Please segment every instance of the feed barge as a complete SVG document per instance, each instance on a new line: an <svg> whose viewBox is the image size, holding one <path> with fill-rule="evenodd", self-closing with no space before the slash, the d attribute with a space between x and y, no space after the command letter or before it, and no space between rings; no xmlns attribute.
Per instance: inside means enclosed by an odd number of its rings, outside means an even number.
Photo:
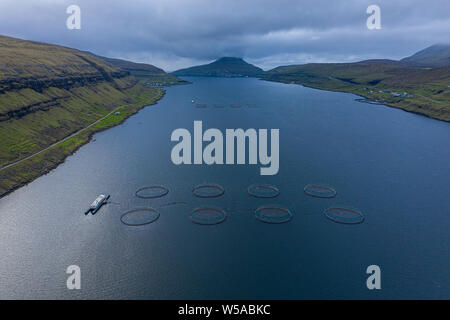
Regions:
<svg viewBox="0 0 450 320"><path fill-rule="evenodd" d="M86 216L90 211L93 215L94 214L100 209L103 204L107 203L107 201L110 197L110 195L104 195L102 194L98 196L90 206L88 210L85 213Z"/></svg>

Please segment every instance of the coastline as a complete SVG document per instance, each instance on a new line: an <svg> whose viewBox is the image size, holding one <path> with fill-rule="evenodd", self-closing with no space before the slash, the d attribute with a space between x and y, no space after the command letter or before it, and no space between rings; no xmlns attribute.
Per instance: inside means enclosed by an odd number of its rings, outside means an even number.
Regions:
<svg viewBox="0 0 450 320"><path fill-rule="evenodd" d="M372 101L370 97L362 94L360 91L356 92L351 89L353 88L348 88L347 90L343 89L324 88L319 86L315 86L307 84L301 83L274 80L272 79L259 78L260 80L279 83L299 85L310 88L320 90L333 92L337 92L348 93L353 94L360 98L355 100L362 103L367 103L375 105L380 105L394 108L399 109L404 111L427 117L431 119L442 121L449 123L450 122L450 118L444 118L431 115L424 112L420 112L415 110L409 109L403 106L399 105L392 104L387 102L377 102L373 101L372 103L369 101ZM364 99L366 101L360 101Z"/></svg>
<svg viewBox="0 0 450 320"><path fill-rule="evenodd" d="M59 166L60 164L64 163L67 158L77 152L84 145L92 141L93 136L97 133L119 125L125 122L128 118L137 113L145 107L154 105L165 96L166 90L157 87L157 94L153 96L140 97L136 97L136 102L126 105L119 106L116 110L120 109L120 117L114 114L110 114L104 118L97 120L95 124L84 129L74 136L69 136L50 148L24 161L19 162L0 171L0 199L8 195L18 189L30 183L36 179L48 173ZM15 179L17 170L19 172L26 172L26 178L21 178ZM135 86L142 85L139 81ZM115 119L110 120L113 116ZM2 187L6 185L9 187Z"/></svg>
<svg viewBox="0 0 450 320"><path fill-rule="evenodd" d="M95 125L87 127L81 130L74 136L70 135L55 145L25 161L20 161L0 171L0 199L40 177L48 173L63 163L67 158L75 153L84 145L92 141L93 136L97 133L119 125L125 122L128 118L137 113L142 109L148 106L155 105L159 100L163 98L166 92L163 88L151 86L157 90L157 94L151 97L145 96L143 101L139 101L126 105L120 106L114 110L120 109L122 116L118 119L113 113L102 119L97 120ZM313 89L334 92L349 93L355 95L358 102L386 106L417 114L431 119L443 121L449 123L450 119L445 119L437 117L421 112L411 110L401 106L384 102L375 102L369 97L357 92L351 88L345 89L341 89L325 88L302 83L292 82L254 77L260 80L274 82L299 85ZM3 187L7 180L17 176L14 172L26 172L26 178L17 178L15 182L10 183L7 188ZM134 89L140 85L146 87L139 80L135 86L129 89ZM102 122L110 118L115 116L116 120ZM143 99L140 97L134 97L138 100ZM181 84L190 84L187 81Z"/></svg>

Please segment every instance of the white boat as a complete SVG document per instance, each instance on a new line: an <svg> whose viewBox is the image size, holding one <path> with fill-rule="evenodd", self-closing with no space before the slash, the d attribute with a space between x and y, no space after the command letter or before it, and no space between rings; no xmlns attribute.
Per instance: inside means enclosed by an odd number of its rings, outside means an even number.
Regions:
<svg viewBox="0 0 450 320"><path fill-rule="evenodd" d="M90 212L92 212L92 214L95 214L100 208L110 197L110 195L107 196L102 194L98 196L90 206L90 207L85 214L87 214Z"/></svg>

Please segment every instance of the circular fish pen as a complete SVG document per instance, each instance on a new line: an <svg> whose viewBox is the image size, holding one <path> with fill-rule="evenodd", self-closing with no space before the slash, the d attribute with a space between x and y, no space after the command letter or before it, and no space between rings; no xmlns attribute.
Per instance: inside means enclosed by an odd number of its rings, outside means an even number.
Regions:
<svg viewBox="0 0 450 320"><path fill-rule="evenodd" d="M155 222L160 216L159 212L152 208L137 208L124 212L120 218L120 221L124 224L128 226L143 226Z"/></svg>
<svg viewBox="0 0 450 320"><path fill-rule="evenodd" d="M190 220L194 223L202 225L214 225L219 224L225 221L227 216L226 212L221 209L217 208L206 207L204 208L198 208L192 211L192 213L190 217Z"/></svg>
<svg viewBox="0 0 450 320"><path fill-rule="evenodd" d="M336 196L337 194L336 190L330 187L321 185L311 184L309 184L304 187L304 192L308 195L313 197L324 198L332 198Z"/></svg>
<svg viewBox="0 0 450 320"><path fill-rule="evenodd" d="M155 185L157 186L151 186L145 187L138 189L135 193L136 197L144 199L160 198L168 194L169 190L165 187L160 185Z"/></svg>
<svg viewBox="0 0 450 320"><path fill-rule="evenodd" d="M279 224L288 222L292 219L293 215L288 209L276 206L265 206L259 208L255 210L255 218L260 221L266 223L275 224Z"/></svg>
<svg viewBox="0 0 450 320"><path fill-rule="evenodd" d="M332 207L325 210L325 214L326 218L334 222L344 224L359 224L363 222L365 218L363 214L358 210L354 209L339 207Z"/></svg>
<svg viewBox="0 0 450 320"><path fill-rule="evenodd" d="M272 198L277 197L280 193L279 189L274 186L270 185L251 185L253 186L249 186L247 190L248 194L254 197L261 198Z"/></svg>
<svg viewBox="0 0 450 320"><path fill-rule="evenodd" d="M194 187L192 191L193 195L197 197L204 198L214 198L219 197L223 195L225 191L224 188L219 185L211 184L207 184L203 185L199 185Z"/></svg>

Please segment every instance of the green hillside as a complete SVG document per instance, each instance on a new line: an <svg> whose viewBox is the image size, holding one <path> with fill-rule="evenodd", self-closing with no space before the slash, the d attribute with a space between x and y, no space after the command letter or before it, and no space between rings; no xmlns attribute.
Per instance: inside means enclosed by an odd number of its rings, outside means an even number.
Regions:
<svg viewBox="0 0 450 320"><path fill-rule="evenodd" d="M154 103L163 96L164 90L146 84L132 76L129 71L115 66L99 57L70 48L0 36L0 196L30 181L61 163L66 157L87 141L93 133L119 123L146 105ZM78 132L79 134L56 145L52 145ZM50 146L51 148L35 156L34 155ZM31 155L32 158L22 161ZM102 121L94 123L104 117Z"/></svg>
<svg viewBox="0 0 450 320"><path fill-rule="evenodd" d="M150 74L163 74L166 72L165 71L161 69L150 64L138 63L133 62L120 59L102 57L102 59L106 61L110 64L114 66L122 69L128 71L139 71L144 72Z"/></svg>
<svg viewBox="0 0 450 320"><path fill-rule="evenodd" d="M241 58L227 57L223 57L209 64L197 66L192 67L175 71L173 74L179 76L199 76L222 77L257 77L264 73L262 69L250 64L246 62Z"/></svg>
<svg viewBox="0 0 450 320"><path fill-rule="evenodd" d="M88 54L93 55L103 60L113 67L118 68L125 71L129 73L136 78L150 83L154 85L163 86L171 85L184 84L188 83L187 81L180 79L173 75L167 73L163 70L157 67L150 64L141 63L137 63L120 59L103 57L87 52Z"/></svg>
<svg viewBox="0 0 450 320"><path fill-rule="evenodd" d="M350 92L367 98L366 102L384 104L424 115L441 120L450 121L450 66L433 68L428 68L410 65L402 61L382 60L370 60L354 63L307 64L278 67L265 73L261 78L270 81L299 84L315 88L334 91Z"/></svg>
<svg viewBox="0 0 450 320"><path fill-rule="evenodd" d="M450 44L435 44L416 53L409 57L407 57L401 60L403 62L412 63L417 65L433 67L437 67L450 66Z"/></svg>

